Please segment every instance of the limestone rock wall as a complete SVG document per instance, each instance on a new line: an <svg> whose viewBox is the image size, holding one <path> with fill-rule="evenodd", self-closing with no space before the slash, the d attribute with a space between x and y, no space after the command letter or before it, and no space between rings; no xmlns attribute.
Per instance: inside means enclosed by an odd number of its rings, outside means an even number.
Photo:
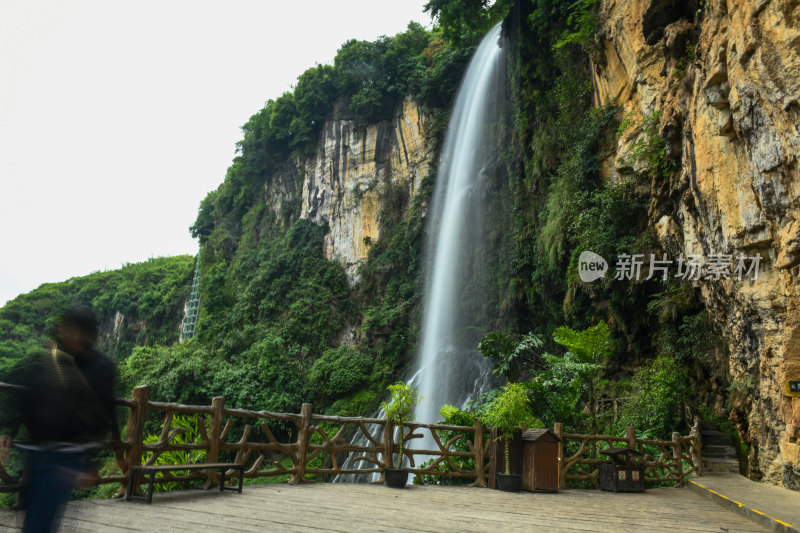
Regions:
<svg viewBox="0 0 800 533"><path fill-rule="evenodd" d="M431 150L426 146L423 118L418 107L411 100L406 100L393 119L367 125L338 111L326 123L314 157L302 163L303 172L301 217L328 224L330 229L325 242L325 254L328 259L335 259L344 265L351 280L355 280L358 267L366 258L370 244L381 238L381 220L387 216L397 215L414 195L431 164Z"/></svg>
<svg viewBox="0 0 800 533"><path fill-rule="evenodd" d="M646 164L634 156L636 139L643 135L643 126L630 128L616 142L616 148L603 164L604 177L612 182L638 175L640 188L649 190L652 200L650 215L663 247L674 257L678 254L762 256L758 280L702 280L697 282L711 317L730 349L730 379L746 385L745 401L729 411L743 439L751 445L750 471L770 481L794 488L800 488L800 397L791 397L785 387L787 379L800 379L800 178L798 167L800 148L800 0L707 0L702 3L677 0L603 0L600 12L599 50L593 62L596 101L601 104L615 100L636 125L658 110L658 130L677 165L667 178L657 173L649 179Z"/></svg>

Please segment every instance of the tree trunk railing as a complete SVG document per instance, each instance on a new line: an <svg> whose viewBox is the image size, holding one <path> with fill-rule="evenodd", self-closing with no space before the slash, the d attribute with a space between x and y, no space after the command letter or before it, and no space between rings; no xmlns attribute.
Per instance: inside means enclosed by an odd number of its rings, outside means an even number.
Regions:
<svg viewBox="0 0 800 533"><path fill-rule="evenodd" d="M384 468L393 466L400 447L394 436L394 425L388 419L320 415L313 413L311 404L303 404L300 414L267 412L225 407L225 398L215 397L209 407L150 401L147 386L135 387L131 399L117 398L117 406L129 409L125 441L105 441L102 448L115 450L117 471L99 478L98 484L121 483L117 495L125 494L129 472L133 466L156 464L163 455L175 451L205 451L204 464L219 463L221 453L227 461L248 465L243 474L246 479L287 475L291 484L303 483L310 476L327 476L349 474L383 474ZM701 475L699 427L697 421L687 437L674 432L672 441L637 439L633 428L629 426L626 437L564 433L562 424L555 424L554 434L559 437L560 486L565 487L568 480L587 480L597 487L598 465L597 451L605 445L612 447L626 446L643 452L646 481L673 482L680 487L688 474ZM477 418L473 426L463 426L409 422L403 426L403 461L414 475L473 479L472 486L487 487L489 467L489 430ZM158 482L201 480L207 488L217 482L216 471L165 474ZM196 416L196 442L177 442L175 438L188 432L184 427L174 427L175 415ZM163 412L159 438L154 442L146 443L148 419ZM0 465L0 492L15 490L19 482ZM281 442L272 430L279 424L289 436L297 435L293 441ZM344 468L344 456L354 454L361 467ZM412 442L419 439L434 443L429 449L411 449ZM16 392L20 388L0 383L0 392ZM364 445L353 444L359 434L365 437Z"/></svg>
<svg viewBox="0 0 800 533"><path fill-rule="evenodd" d="M637 438L633 426L627 426L625 437L610 435L588 435L565 433L561 424L555 424L554 434L561 439L559 456L560 466L559 478L561 488L566 487L568 481L589 481L595 488L599 488L599 464L608 460L599 457L599 452L606 448L619 447L627 447L641 452L643 456L638 462L644 466L645 482L671 482L680 487L689 475L702 475L701 447L699 422L696 418L688 436L683 436L674 431L671 441ZM571 453L565 449L576 450Z"/></svg>

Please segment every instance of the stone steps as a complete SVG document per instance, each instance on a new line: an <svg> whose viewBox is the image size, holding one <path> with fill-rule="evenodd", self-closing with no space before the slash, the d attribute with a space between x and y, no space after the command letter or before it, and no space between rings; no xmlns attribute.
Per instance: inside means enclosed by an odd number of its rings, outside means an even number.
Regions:
<svg viewBox="0 0 800 533"><path fill-rule="evenodd" d="M701 433L707 431L719 431L719 428L715 423L703 420L699 421L699 426Z"/></svg>
<svg viewBox="0 0 800 533"><path fill-rule="evenodd" d="M715 446L733 446L733 440L730 435L725 434L718 431L709 431L707 432L701 432L702 443L704 448L708 445Z"/></svg>
<svg viewBox="0 0 800 533"><path fill-rule="evenodd" d="M713 473L728 473L739 474L740 470L738 458L734 445L734 441L730 435L720 432L718 426L711 422L705 421L701 421L700 428L702 443L702 459L704 472Z"/></svg>
<svg viewBox="0 0 800 533"><path fill-rule="evenodd" d="M725 473L740 474L740 469L738 459L734 459L725 457L703 457L703 469L704 473Z"/></svg>
<svg viewBox="0 0 800 533"><path fill-rule="evenodd" d="M737 454L732 446L710 445L706 446L704 443L703 447L702 452L703 457L730 458L738 460Z"/></svg>

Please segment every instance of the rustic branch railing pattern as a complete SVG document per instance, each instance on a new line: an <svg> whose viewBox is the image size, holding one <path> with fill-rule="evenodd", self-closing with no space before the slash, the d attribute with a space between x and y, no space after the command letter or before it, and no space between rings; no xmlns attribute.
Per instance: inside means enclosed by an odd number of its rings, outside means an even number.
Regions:
<svg viewBox="0 0 800 533"><path fill-rule="evenodd" d="M599 488L599 469L597 465L607 459L600 458L598 452L605 448L624 447L636 450L644 454L640 461L644 468L645 482L672 482L677 486L683 486L685 478L691 474L702 475L701 448L699 421L697 418L688 436L673 433L671 441L666 441L637 438L633 426L626 427L626 437L607 435L588 435L565 433L561 424L555 424L554 434L561 439L559 458L561 462L560 475L560 484L563 489L568 481L590 481L595 488ZM565 456L564 448L571 442L577 445L577 451Z"/></svg>
<svg viewBox="0 0 800 533"><path fill-rule="evenodd" d="M115 450L117 471L99 478L98 483L120 483L118 494L125 494L129 470L134 466L156 464L165 453L176 451L205 451L205 463L219 463L221 453L234 463L248 465L244 472L246 478L288 475L290 484L302 483L308 476L330 476L340 474L383 474L384 467L391 467L400 447L391 420L374 418L329 416L313 413L311 404L303 404L299 414L226 408L224 398L214 398L210 406L197 406L149 401L147 386L135 387L131 399L117 399L117 406L129 409L125 441L106 441L102 447ZM605 447L626 446L643 452L646 481L670 481L680 486L687 474L700 474L700 437L697 421L687 437L674 432L672 441L637 439L633 428L629 427L625 437L565 433L561 424L555 424L554 432L561 440L559 455L561 486L572 480L586 480L597 486L599 459L596 451ZM405 424L403 435L404 460L412 474L473 479L473 486L486 487L488 482L490 437L479 418L473 426L412 423ZM202 480L207 488L216 483L217 471L166 472L159 482ZM187 432L185 427L174 427L175 415L194 415L199 442L176 442L176 437ZM148 417L164 414L157 442L144 443ZM270 421L295 430L296 438L293 442L281 442L270 427ZM0 466L0 491L16 490L17 481ZM430 449L412 449L412 443L420 438L435 445ZM354 453L358 467L344 468L344 456ZM20 389L0 383L0 391L9 392ZM353 444L358 433L365 437L364 445ZM566 448L578 450L565 457Z"/></svg>
<svg viewBox="0 0 800 533"><path fill-rule="evenodd" d="M489 446L488 432L484 429L480 419L476 419L474 427L437 424L407 423L408 432L404 437L404 453L410 466L409 471L416 475L431 475L444 477L467 478L476 479L471 486L483 487L487 486ZM438 449L411 449L413 439L425 439L426 432ZM441 439L441 432L455 433L446 442ZM455 451L456 445L463 442L468 451ZM415 455L422 456L424 462L429 464L417 465ZM465 459L472 459L472 467L465 466Z"/></svg>

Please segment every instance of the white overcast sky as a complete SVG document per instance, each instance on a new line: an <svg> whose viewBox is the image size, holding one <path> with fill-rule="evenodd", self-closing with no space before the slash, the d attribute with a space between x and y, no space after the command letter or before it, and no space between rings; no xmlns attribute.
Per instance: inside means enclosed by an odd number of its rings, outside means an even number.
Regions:
<svg viewBox="0 0 800 533"><path fill-rule="evenodd" d="M225 0L213 1L137 0L0 0L0 304L37 286L157 257L196 253L197 244L188 233L202 198L221 183L242 135L240 128L269 99L288 91L302 72L317 63L331 63L340 44L351 38L369 40L403 31L411 19L430 27L430 17L422 11L425 0Z"/></svg>

